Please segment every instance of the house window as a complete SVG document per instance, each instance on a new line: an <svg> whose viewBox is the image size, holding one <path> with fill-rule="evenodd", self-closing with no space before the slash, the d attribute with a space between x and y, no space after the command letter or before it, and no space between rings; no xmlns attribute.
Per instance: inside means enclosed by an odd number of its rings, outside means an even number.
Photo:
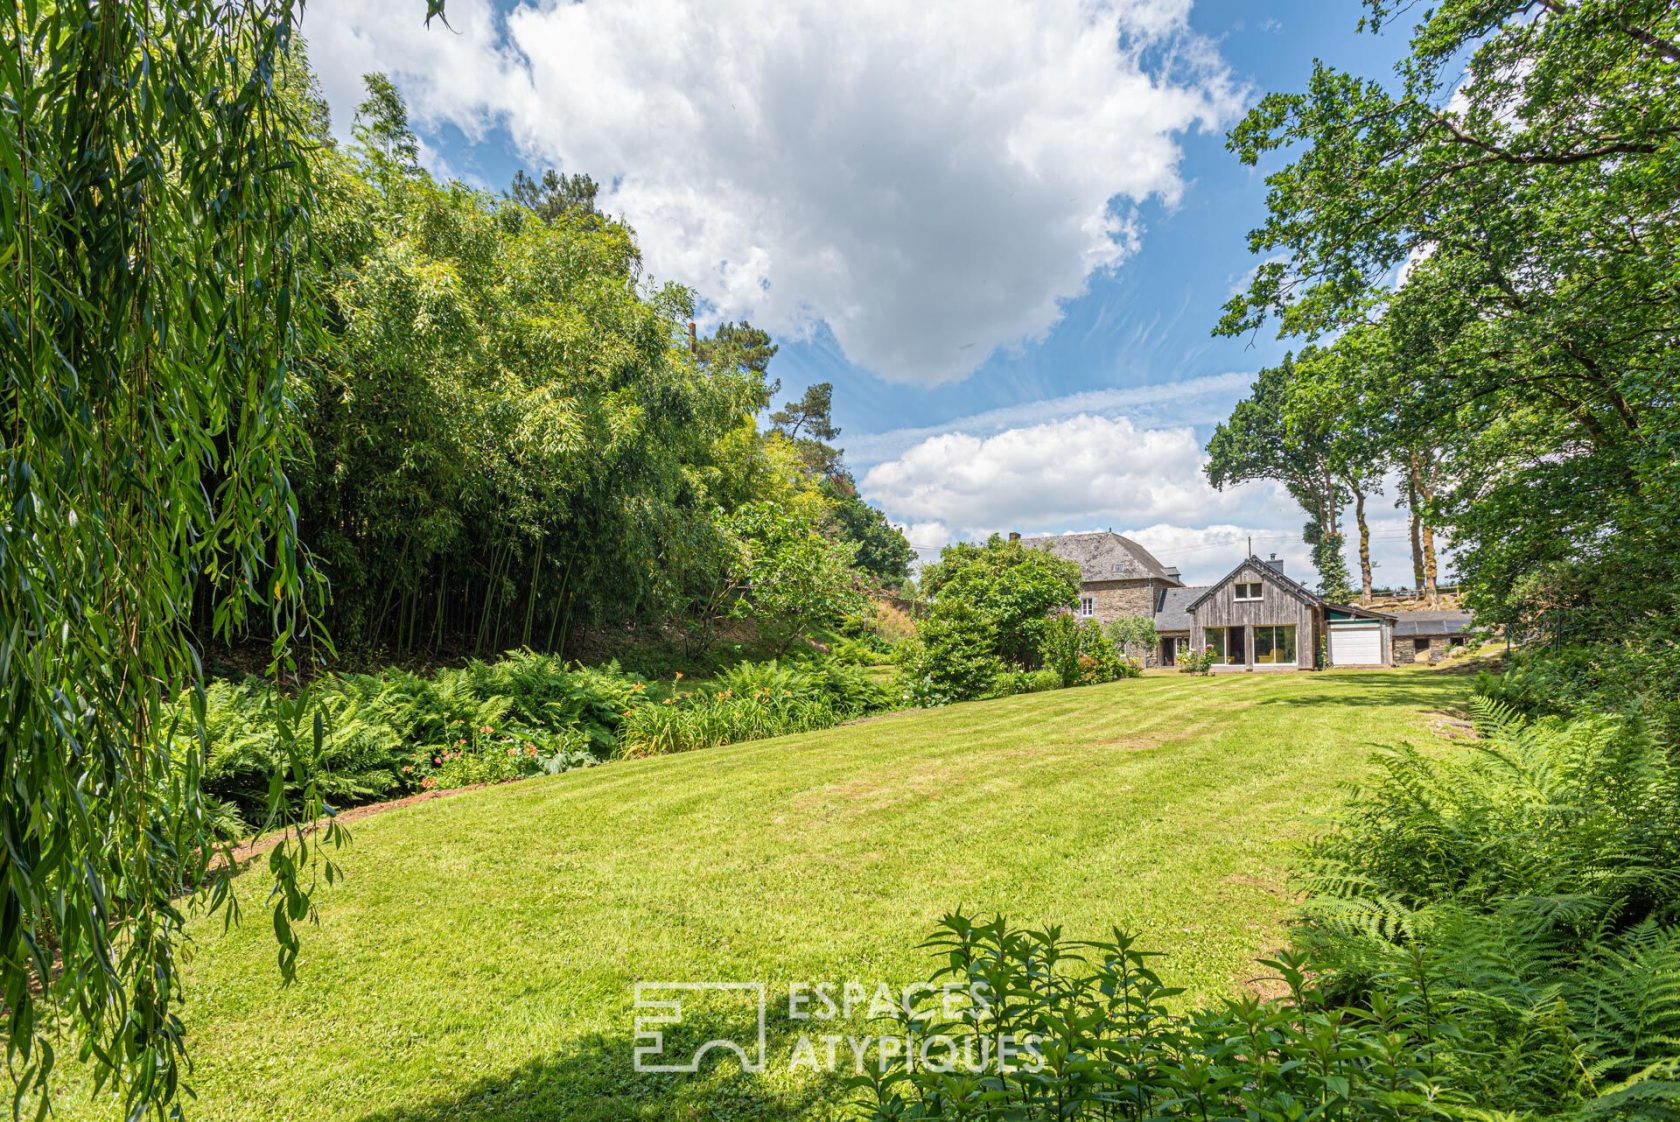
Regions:
<svg viewBox="0 0 1680 1122"><path fill-rule="evenodd" d="M1296 646L1296 629L1294 625L1281 626L1255 626L1254 631L1254 660L1256 664L1291 665L1297 663Z"/></svg>
<svg viewBox="0 0 1680 1122"><path fill-rule="evenodd" d="M1094 616L1094 597L1080 597L1079 608L1078 613L1080 617L1090 617Z"/></svg>
<svg viewBox="0 0 1680 1122"><path fill-rule="evenodd" d="M1431 645L1431 640L1426 637L1416 637L1413 641L1414 652L1425 652L1429 650Z"/></svg>
<svg viewBox="0 0 1680 1122"><path fill-rule="evenodd" d="M1235 583L1235 600L1240 602L1249 601L1258 601L1262 599L1262 585L1259 581L1250 583Z"/></svg>
<svg viewBox="0 0 1680 1122"><path fill-rule="evenodd" d="M1213 663L1218 664L1228 664L1228 637L1226 628L1206 628L1204 634L1204 642L1207 647L1211 647L1214 652Z"/></svg>

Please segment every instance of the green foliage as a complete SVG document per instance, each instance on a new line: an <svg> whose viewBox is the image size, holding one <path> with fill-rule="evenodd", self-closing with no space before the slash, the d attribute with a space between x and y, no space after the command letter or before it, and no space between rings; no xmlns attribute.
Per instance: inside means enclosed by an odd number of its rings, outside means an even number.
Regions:
<svg viewBox="0 0 1680 1122"><path fill-rule="evenodd" d="M288 0L243 3L68 0L8 5L0 85L6 123L0 153L0 377L5 423L0 459L6 513L0 525L0 679L7 701L0 787L0 981L7 1065L18 1095L48 1103L56 1044L88 1059L133 1119L167 1112L186 1075L179 964L188 910L201 906L238 916L223 881L189 902L179 891L204 880L228 811L204 795L200 705L169 712L169 703L201 683L196 637L229 637L254 617L272 639L275 666L284 667L299 634L318 638L298 611L306 578L288 475L300 446L288 380L317 323L313 292L297 258L317 211L305 99L285 89L298 12ZM281 975L290 979L300 944L293 927L310 916L310 856L341 838L335 829L284 835L266 863ZM306 782L274 783L257 819L281 829L318 815L323 792ZM293 780L314 736L306 709L275 706L282 771Z"/></svg>
<svg viewBox="0 0 1680 1122"><path fill-rule="evenodd" d="M1484 672L1477 677L1476 691L1531 716L1612 713L1638 720L1653 736L1672 747L1680 743L1680 649L1668 642L1650 641L1643 644L1604 643L1587 646L1533 647L1517 651L1499 676Z"/></svg>
<svg viewBox="0 0 1680 1122"><path fill-rule="evenodd" d="M581 626L665 623L718 597L732 553L714 512L750 498L772 478L751 420L764 401L763 370L721 355L703 367L689 346L690 296L674 285L651 290L641 282L632 231L593 212L586 179L520 180L511 200L439 183L401 154L415 143L396 89L375 74L356 126L360 142L347 153L321 151L322 207L312 272L329 307L329 332L311 352L295 388L312 454L298 480L300 529L333 584L327 614L336 631L371 649L492 652L516 645L559 651Z"/></svg>
<svg viewBox="0 0 1680 1122"><path fill-rule="evenodd" d="M1680 46L1680 9L1664 0L1586 0L1532 5L1459 1L1423 7L1392 0L1370 0L1369 30L1413 20L1409 50L1388 82L1373 81L1318 63L1304 91L1268 94L1230 135L1229 146L1251 167L1283 155L1290 161L1268 175L1268 218L1250 237L1251 250L1268 257L1248 290L1231 300L1220 330L1245 334L1273 317L1284 334L1327 340L1314 370L1295 369L1283 414L1293 426L1324 417L1407 466L1415 513L1449 533L1469 604L1484 618L1526 631L1568 618L1571 640L1620 642L1661 629L1680 603L1680 464L1674 358L1680 322L1680 225L1672 221L1680 187L1680 103L1671 95Z"/></svg>
<svg viewBox="0 0 1680 1122"><path fill-rule="evenodd" d="M613 751L625 711L644 703L645 683L609 668L569 668L557 658L519 651L495 663L473 662L461 670L444 669L428 676L392 669L376 674L328 674L311 684L304 700L322 719L320 743L301 749L289 745L276 724L276 710L300 702L278 694L267 681L215 682L204 691L202 709L208 755L201 775L204 788L244 822L261 822L277 769L288 770L284 792L293 798L311 789L338 808L414 792L556 772L601 761ZM193 700L188 696L177 709L187 713Z"/></svg>
<svg viewBox="0 0 1680 1122"><path fill-rule="evenodd" d="M1208 676L1219 658L1216 651L1212 646L1205 646L1199 650L1182 652L1178 657L1178 669L1180 673Z"/></svg>
<svg viewBox="0 0 1680 1122"><path fill-rule="evenodd" d="M1042 660L1046 668L1054 671L1062 687L1089 685L1137 676L1141 671L1139 666L1120 657L1113 642L1094 619L1079 621L1063 613L1048 620L1044 629Z"/></svg>
<svg viewBox="0 0 1680 1122"><path fill-rule="evenodd" d="M926 567L919 578L922 593L937 604L958 603L969 606L988 625L997 657L1015 666L1030 669L1039 666L1050 614L1060 609L1072 609L1077 602L1081 576L1078 564L994 535L984 545L962 542L943 549L939 561Z"/></svg>
<svg viewBox="0 0 1680 1122"><path fill-rule="evenodd" d="M898 588L908 579L915 554L902 531L890 524L881 510L866 503L859 497L856 486L849 475L834 475L824 479L819 487L831 504L830 518L840 539L856 545L854 564L859 571L874 578L887 588Z"/></svg>
<svg viewBox="0 0 1680 1122"><path fill-rule="evenodd" d="M1142 665L1159 642L1158 630L1153 619L1145 616L1122 616L1111 622L1105 629L1106 638L1133 662Z"/></svg>
<svg viewBox="0 0 1680 1122"><path fill-rule="evenodd" d="M1302 535L1310 547L1325 597L1344 602L1350 593L1340 515L1355 487L1363 484L1363 475L1349 464L1369 465L1369 460L1350 457L1344 441L1330 417L1323 412L1302 409L1298 404L1296 358L1289 354L1279 366L1261 370L1249 396L1236 404L1230 417L1219 425L1209 442L1206 475L1216 488L1259 479L1280 481L1310 516ZM1316 358L1311 349L1301 357L1303 364Z"/></svg>
<svg viewBox="0 0 1680 1122"><path fill-rule="evenodd" d="M1304 880L1310 894L1302 937L1325 965L1336 968L1350 1001L1388 993L1400 977L1428 991L1435 1017L1452 1035L1449 1078L1486 1108L1552 1114L1673 1116L1680 1107L1680 1072L1674 1041L1680 1038L1680 781L1680 766L1668 751L1622 720L1603 718L1526 722L1498 703L1478 701L1478 724L1488 743L1462 756L1433 761L1408 748L1382 757L1380 777L1343 812L1336 831L1313 846Z"/></svg>
<svg viewBox="0 0 1680 1122"><path fill-rule="evenodd" d="M1032 671L1005 671L997 677L991 692L993 696L1004 697L1048 691L1062 688L1061 676L1049 666Z"/></svg>
<svg viewBox="0 0 1680 1122"><path fill-rule="evenodd" d="M784 653L799 639L839 625L847 616L861 613L867 607L850 566L856 547L824 537L807 518L767 502L755 502L743 506L723 520L726 532L739 546L734 580L741 591L732 614L754 623L778 653Z"/></svg>
<svg viewBox="0 0 1680 1122"><path fill-rule="evenodd" d="M1168 1001L1180 992L1165 985L1134 937L1116 928L1107 939L1076 942L1057 928L1021 929L999 917L980 921L958 913L946 916L926 944L939 962L922 999L878 1029L909 1043L903 1054L852 1079L858 1119L876 1122L937 1118L955 1121L1007 1118L1033 1122L1115 1118L1394 1119L1426 1117L1472 1101L1464 1094L1443 1093L1437 1082L1438 1056L1448 1041L1437 1036L1426 994L1405 985L1363 1010L1340 1005L1301 959L1286 955L1268 963L1287 987L1286 996L1271 1003L1248 997L1207 1010L1176 1012ZM1020 1050L1008 1061L999 1061L1000 1041Z"/></svg>
<svg viewBox="0 0 1680 1122"><path fill-rule="evenodd" d="M898 667L898 691L904 703L914 707L938 706L985 696L1005 667L996 653L996 623L970 604L959 600L941 599L921 623L917 637L900 644L894 654Z"/></svg>
<svg viewBox="0 0 1680 1122"><path fill-rule="evenodd" d="M891 700L885 688L862 668L831 662L811 670L773 661L740 664L720 673L706 689L672 695L660 703L637 706L625 712L618 745L622 755L632 758L667 754L823 728L888 708Z"/></svg>

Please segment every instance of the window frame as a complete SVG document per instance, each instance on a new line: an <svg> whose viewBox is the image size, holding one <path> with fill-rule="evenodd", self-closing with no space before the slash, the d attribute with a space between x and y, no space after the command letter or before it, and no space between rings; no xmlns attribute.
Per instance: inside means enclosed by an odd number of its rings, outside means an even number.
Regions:
<svg viewBox="0 0 1680 1122"><path fill-rule="evenodd" d="M1253 661L1255 666L1299 666L1298 630L1296 624L1265 624L1252 626ZM1278 640L1280 632L1290 632L1288 647L1292 654L1292 659L1285 661L1271 656L1263 660L1260 651L1262 631L1267 633L1267 639L1271 646L1271 652L1275 653L1279 648Z"/></svg>
<svg viewBox="0 0 1680 1122"><path fill-rule="evenodd" d="M1078 618L1086 619L1095 617L1095 607L1094 596L1081 596L1079 599L1079 607L1077 613Z"/></svg>
<svg viewBox="0 0 1680 1122"><path fill-rule="evenodd" d="M1233 583L1233 600L1238 603L1251 603L1263 601L1264 597L1263 581L1245 581ZM1243 595L1243 589L1253 589L1253 595Z"/></svg>
<svg viewBox="0 0 1680 1122"><path fill-rule="evenodd" d="M1229 627L1219 626L1203 628L1204 648L1209 647L1214 648L1216 654L1214 665L1230 665L1228 658L1229 645L1228 640ZM1218 642L1213 641L1216 634Z"/></svg>

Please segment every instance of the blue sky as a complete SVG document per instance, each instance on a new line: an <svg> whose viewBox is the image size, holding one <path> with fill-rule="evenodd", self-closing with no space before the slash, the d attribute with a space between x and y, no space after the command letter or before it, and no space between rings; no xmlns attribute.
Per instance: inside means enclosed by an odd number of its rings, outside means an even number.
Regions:
<svg viewBox="0 0 1680 1122"><path fill-rule="evenodd" d="M607 208L635 225L651 273L693 286L711 317L744 317L772 329L782 348L771 369L790 397L811 382L832 381L840 442L863 488L924 550L998 529L1046 532L1111 527L1134 535L1192 579L1214 579L1237 561L1248 540L1306 571L1300 511L1278 488L1263 483L1216 494L1200 478L1201 446L1259 367L1280 358L1285 346L1270 336L1218 340L1209 333L1223 303L1254 266L1245 235L1264 216L1263 172L1243 168L1224 148L1224 130L1266 89L1300 89L1315 57L1373 76L1387 76L1404 40L1358 34L1355 0L997 0L986 5L782 0L593 0L567 5L450 0L451 32L396 19L376 0L316 0L304 28L339 130L346 128L362 71L388 71L408 98L434 172L501 189L518 167L587 171L607 186ZM1403 517L1383 498L1374 503L1378 583L1408 576Z"/></svg>

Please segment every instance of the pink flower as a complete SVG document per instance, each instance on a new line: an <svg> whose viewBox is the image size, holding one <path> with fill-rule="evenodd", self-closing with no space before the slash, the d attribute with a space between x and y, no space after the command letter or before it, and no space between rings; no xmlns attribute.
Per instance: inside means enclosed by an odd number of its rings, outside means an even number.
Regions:
<svg viewBox="0 0 1680 1122"><path fill-rule="evenodd" d="M422 787L429 789L434 787L438 784L435 778L428 776L422 780Z"/></svg>
<svg viewBox="0 0 1680 1122"><path fill-rule="evenodd" d="M404 765L401 770L404 774L411 773L413 770L412 765Z"/></svg>
<svg viewBox="0 0 1680 1122"><path fill-rule="evenodd" d="M481 732L488 735L493 731L492 727L488 725L482 726Z"/></svg>

